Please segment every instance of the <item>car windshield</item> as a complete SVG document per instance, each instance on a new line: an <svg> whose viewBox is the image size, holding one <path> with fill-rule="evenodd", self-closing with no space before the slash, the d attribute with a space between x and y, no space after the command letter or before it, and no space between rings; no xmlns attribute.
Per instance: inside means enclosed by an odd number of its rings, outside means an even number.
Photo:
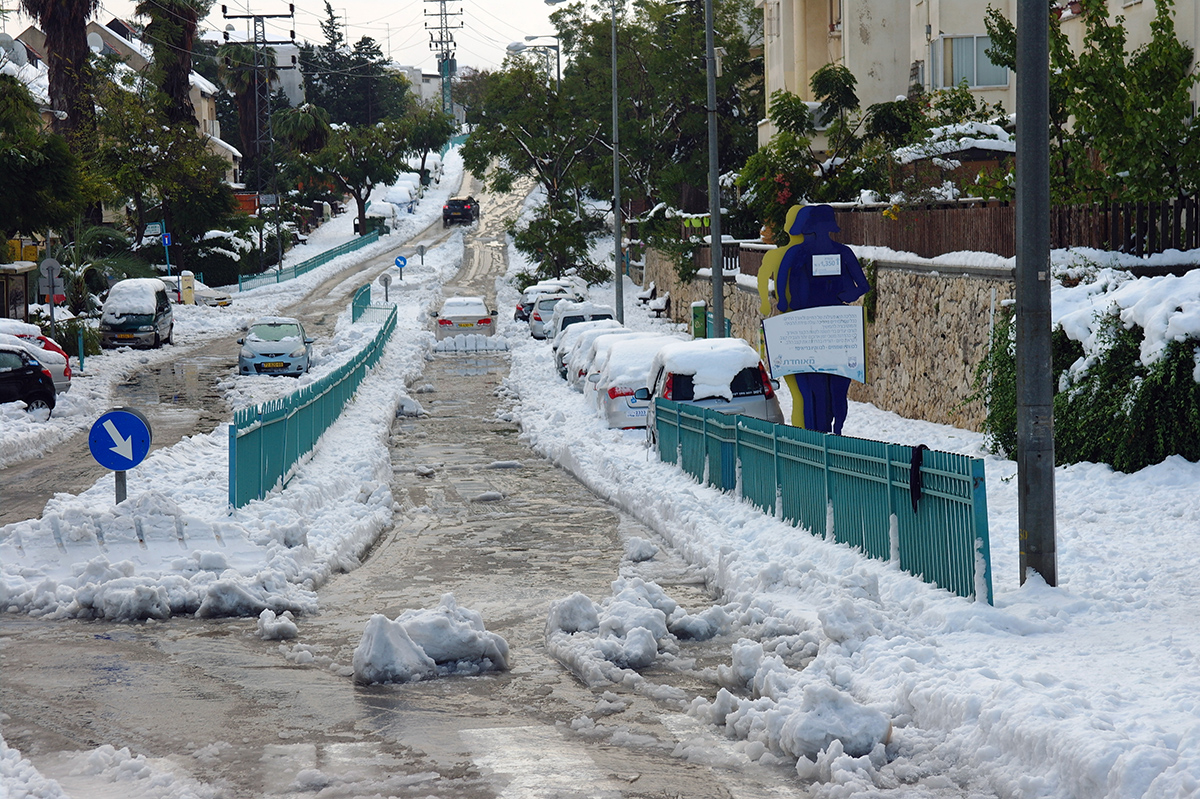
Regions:
<svg viewBox="0 0 1200 799"><path fill-rule="evenodd" d="M117 322L130 325L149 325L153 323L153 315L140 313L124 313L116 312L109 315L111 318Z"/></svg>
<svg viewBox="0 0 1200 799"><path fill-rule="evenodd" d="M253 325L250 331L250 336L264 341L279 341L290 338L299 338L301 334L298 324L293 323L262 323Z"/></svg>

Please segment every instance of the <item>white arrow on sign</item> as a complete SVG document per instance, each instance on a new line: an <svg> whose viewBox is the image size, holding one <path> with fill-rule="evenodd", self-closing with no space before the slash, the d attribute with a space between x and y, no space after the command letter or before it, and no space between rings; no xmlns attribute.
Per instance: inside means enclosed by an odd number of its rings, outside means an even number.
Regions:
<svg viewBox="0 0 1200 799"><path fill-rule="evenodd" d="M132 435L128 438L123 438L120 434L116 426L111 419L105 421L103 426L112 438L115 446L109 448L119 455L129 460L133 460L133 456Z"/></svg>

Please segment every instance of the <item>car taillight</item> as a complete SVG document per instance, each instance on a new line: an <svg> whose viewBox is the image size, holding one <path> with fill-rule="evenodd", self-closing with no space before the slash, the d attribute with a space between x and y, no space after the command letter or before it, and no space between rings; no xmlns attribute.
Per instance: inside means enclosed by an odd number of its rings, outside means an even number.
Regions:
<svg viewBox="0 0 1200 799"><path fill-rule="evenodd" d="M630 396L634 394L634 389L626 387L618 387L614 386L609 388L607 393L610 399L616 399L623 396Z"/></svg>
<svg viewBox="0 0 1200 799"><path fill-rule="evenodd" d="M489 325L491 324L491 318L482 318L476 321L478 326Z"/></svg>
<svg viewBox="0 0 1200 799"><path fill-rule="evenodd" d="M454 324L453 321L446 319L439 319L438 324L442 326L451 326Z"/></svg>
<svg viewBox="0 0 1200 799"><path fill-rule="evenodd" d="M540 322L542 319L539 312L535 310L532 314L532 319Z"/></svg>
<svg viewBox="0 0 1200 799"><path fill-rule="evenodd" d="M53 376L47 368L43 367L41 370L42 374L53 384Z"/></svg>
<svg viewBox="0 0 1200 799"><path fill-rule="evenodd" d="M444 205L443 208L443 210L447 210L449 209L449 205Z"/></svg>
<svg viewBox="0 0 1200 799"><path fill-rule="evenodd" d="M72 378L72 374L68 360L66 363L64 371L64 376L68 379Z"/></svg>
<svg viewBox="0 0 1200 799"><path fill-rule="evenodd" d="M672 399L673 378L673 374L668 374L665 383L663 391L663 397L668 400Z"/></svg>
<svg viewBox="0 0 1200 799"><path fill-rule="evenodd" d="M764 393L767 400L774 398L775 394L770 378L766 371L764 366L760 363L758 368L764 388Z"/></svg>

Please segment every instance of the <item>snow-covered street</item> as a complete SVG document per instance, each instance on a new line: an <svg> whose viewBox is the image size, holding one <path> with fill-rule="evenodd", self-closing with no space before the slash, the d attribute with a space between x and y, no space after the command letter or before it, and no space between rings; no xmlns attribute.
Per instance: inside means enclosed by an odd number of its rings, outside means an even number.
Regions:
<svg viewBox="0 0 1200 799"><path fill-rule="evenodd" d="M58 625L91 636L157 641L163 657L211 661L243 688L228 707L230 730L220 738L182 734L169 754L99 735L72 754L22 750L14 741L35 738L3 703L0 787L14 797L250 796L204 778L206 763L235 763L241 722L279 739L278 772L263 771L263 795L379 796L698 796L685 781L654 792L620 764L675 759L685 776L765 773L753 792L736 779L728 795L1051 797L1180 797L1200 794L1200 632L1196 627L1200 554L1200 465L1175 458L1128 476L1091 463L1056 470L1059 587L1018 579L1016 464L986 454L982 435L852 404L845 434L985 457L995 604L971 603L692 481L647 450L638 431L609 430L555 374L549 348L510 318L517 290L503 277L495 285L499 327L512 355L434 356L428 315L463 262L463 237L457 232L390 287L400 322L382 362L288 487L227 516L225 428L158 451L129 476L129 502L114 509L111 475L79 495L57 495L42 516L0 528L0 630L4 697L27 658L10 640ZM490 457L439 445L417 417L397 419L397 411L422 405L452 414L456 398L426 372L433 356L495 383L491 423L527 454ZM504 511L510 481L532 481L558 467L612 507L613 530L589 539L590 554L572 553L556 564L554 505ZM372 773L351 778L331 753L319 757L279 708L293 708L333 734L361 727L330 695L361 704L373 738L414 759L398 765L373 749L345 753L348 763L375 759ZM64 406L61 428L28 431L23 419L0 418L0 457L52 446L107 407L100 387ZM347 256L306 278L238 296L248 314L297 297L355 261ZM445 761L412 752L436 714L433 698L440 700L460 738ZM370 570L416 549L441 564L395 585ZM490 715L507 686L523 701L536 692L543 726ZM484 559L497 584L484 590L450 578L460 557ZM331 340L347 355L368 334L345 311ZM420 682L380 686L378 666L400 663ZM187 624L212 633L213 650L174 644ZM242 663L220 639L237 635L259 645L255 661ZM480 512L499 531L527 521L531 538L518 542L472 522ZM465 654L436 657L423 645L438 630ZM629 304L626 324L647 330L664 324ZM429 715L402 706L406 690L430 699ZM338 593L357 576L379 580L375 591ZM540 613L535 629L514 620L532 606ZM561 663L563 683L533 685ZM528 267L510 246L507 276ZM102 687L113 673L98 663L91 678ZM610 285L593 288L592 299L612 302ZM146 531L145 549L132 531L135 516ZM463 178L452 154L446 182ZM562 772L576 775L570 786L552 782ZM508 659L490 633L507 637ZM165 687L149 701L173 701Z"/></svg>

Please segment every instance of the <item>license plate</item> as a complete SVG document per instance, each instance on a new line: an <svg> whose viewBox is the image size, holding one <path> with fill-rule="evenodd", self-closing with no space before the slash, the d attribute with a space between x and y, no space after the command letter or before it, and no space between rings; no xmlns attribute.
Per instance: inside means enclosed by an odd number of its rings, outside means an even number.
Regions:
<svg viewBox="0 0 1200 799"><path fill-rule="evenodd" d="M647 409L631 409L628 414L631 417L636 418L643 417L647 415Z"/></svg>
<svg viewBox="0 0 1200 799"><path fill-rule="evenodd" d="M474 323L458 323L457 326L460 327L474 327Z"/></svg>
<svg viewBox="0 0 1200 799"><path fill-rule="evenodd" d="M116 337L119 339L131 339L135 338L135 334L125 333L118 333Z"/></svg>
<svg viewBox="0 0 1200 799"><path fill-rule="evenodd" d="M271 369L276 368L285 368L285 362L265 362L261 365L265 368Z"/></svg>

